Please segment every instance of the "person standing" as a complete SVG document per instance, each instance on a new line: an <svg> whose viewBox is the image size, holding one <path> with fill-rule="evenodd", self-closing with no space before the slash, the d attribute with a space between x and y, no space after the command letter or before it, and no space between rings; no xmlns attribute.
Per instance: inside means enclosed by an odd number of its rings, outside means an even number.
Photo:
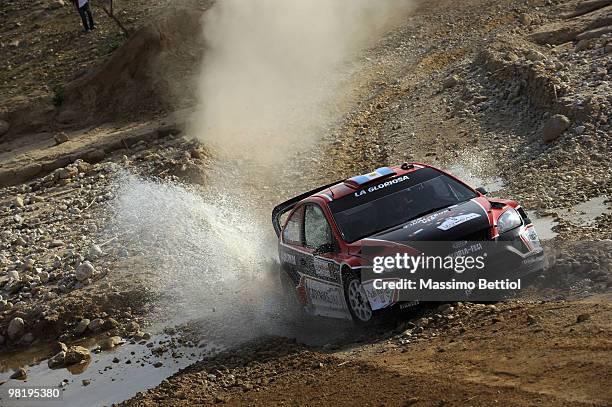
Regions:
<svg viewBox="0 0 612 407"><path fill-rule="evenodd" d="M85 32L90 32L95 28L93 19L89 4L89 0L73 0L76 7L81 17Z"/></svg>

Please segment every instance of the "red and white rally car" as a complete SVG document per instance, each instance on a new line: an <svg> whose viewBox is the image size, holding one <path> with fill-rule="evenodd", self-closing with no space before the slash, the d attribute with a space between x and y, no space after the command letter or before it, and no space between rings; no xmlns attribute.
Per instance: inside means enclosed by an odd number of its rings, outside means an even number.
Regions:
<svg viewBox="0 0 612 407"><path fill-rule="evenodd" d="M425 241L495 241L510 242L506 254L532 270L541 269L541 262L525 261L530 258L542 258L542 249L534 227L524 211L516 201L488 198L483 188L474 189L450 174L428 165L416 163L406 163L399 166L379 168L371 173L354 177L315 189L278 205L272 212L273 225L279 240L278 246L283 284L297 299L306 312L316 315L352 319L360 324L369 322L377 311L397 305L397 301L381 301L364 288L361 281L362 271L373 265L363 249L375 245Z"/></svg>

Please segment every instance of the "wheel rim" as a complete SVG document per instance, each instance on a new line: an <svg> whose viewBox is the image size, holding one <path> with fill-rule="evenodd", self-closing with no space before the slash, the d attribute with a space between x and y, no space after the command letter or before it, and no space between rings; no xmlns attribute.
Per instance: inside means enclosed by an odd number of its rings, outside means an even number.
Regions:
<svg viewBox="0 0 612 407"><path fill-rule="evenodd" d="M364 289L358 280L354 279L349 283L348 290L348 294L349 304L356 317L362 321L366 322L370 320L372 316L372 311L370 306Z"/></svg>

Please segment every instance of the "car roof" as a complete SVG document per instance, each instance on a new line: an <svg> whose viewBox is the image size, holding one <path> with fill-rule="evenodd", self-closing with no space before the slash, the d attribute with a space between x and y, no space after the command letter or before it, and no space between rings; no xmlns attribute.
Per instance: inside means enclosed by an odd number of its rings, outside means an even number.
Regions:
<svg viewBox="0 0 612 407"><path fill-rule="evenodd" d="M419 163L406 163L399 166L382 167L375 171L391 169L394 174L372 179L362 185L358 185L354 180L363 177L367 177L367 175L356 176L340 182L332 186L314 194L307 198L318 197L323 198L328 201L339 199L361 189L365 186L375 184L378 179L383 180L405 175L419 170L426 167L431 168L435 168L428 165Z"/></svg>

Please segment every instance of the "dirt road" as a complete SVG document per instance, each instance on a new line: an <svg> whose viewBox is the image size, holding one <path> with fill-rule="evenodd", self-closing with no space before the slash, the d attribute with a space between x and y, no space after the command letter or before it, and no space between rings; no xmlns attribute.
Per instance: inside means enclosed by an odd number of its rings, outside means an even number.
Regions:
<svg viewBox="0 0 612 407"><path fill-rule="evenodd" d="M404 326L354 343L339 345L340 349L307 348L280 340L263 341L252 350L242 348L196 364L174 376L157 388L122 404L128 406L211 404L222 402L229 405L316 405L423 406L462 405L487 406L500 403L506 405L609 405L612 395L607 385L612 374L610 361L612 314L609 298L598 298L583 302L554 302L543 304L499 304L495 306L460 305L440 316L432 313L433 320L425 325L421 333L415 334L415 328L403 330ZM576 323L578 315L589 315L588 320Z"/></svg>

